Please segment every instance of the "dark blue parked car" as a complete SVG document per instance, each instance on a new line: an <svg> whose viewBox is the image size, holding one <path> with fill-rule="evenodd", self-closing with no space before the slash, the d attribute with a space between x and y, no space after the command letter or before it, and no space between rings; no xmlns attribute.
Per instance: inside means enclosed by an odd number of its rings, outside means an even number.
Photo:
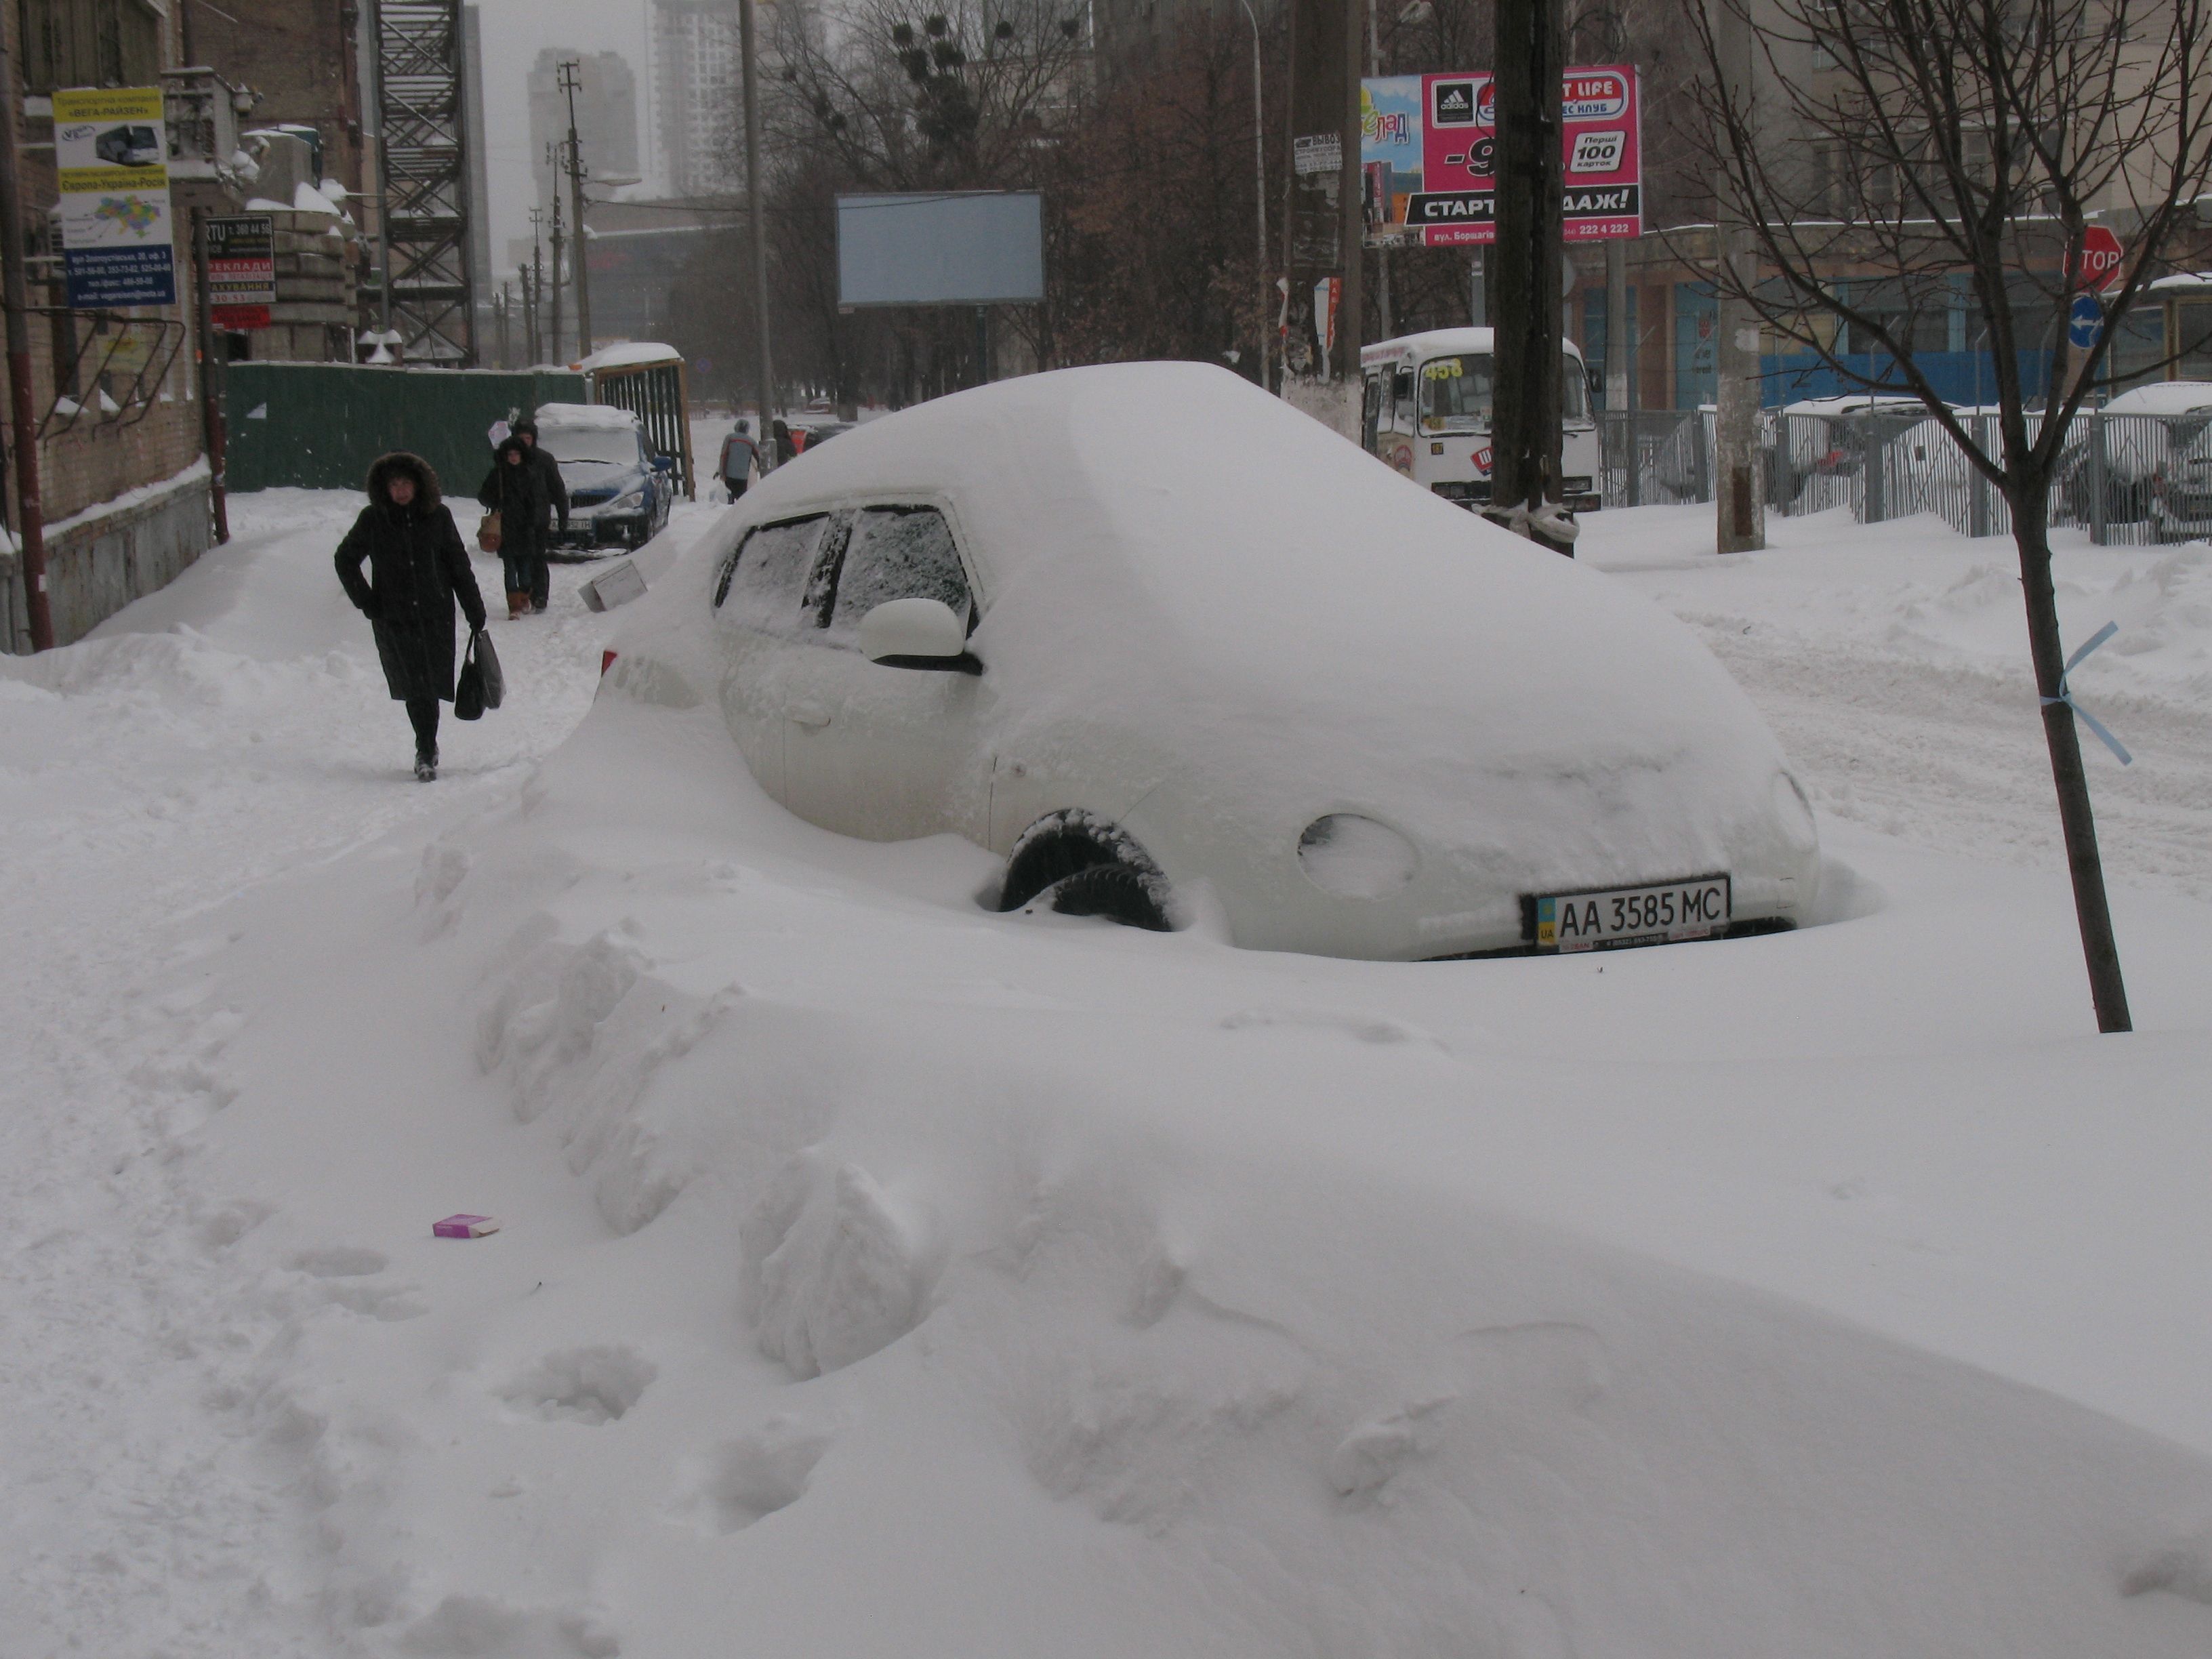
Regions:
<svg viewBox="0 0 2212 1659"><path fill-rule="evenodd" d="M568 532L556 531L550 551L585 556L640 547L666 524L674 493L674 459L653 453L635 416L613 406L547 403L536 410L539 444L559 465L571 501Z"/></svg>

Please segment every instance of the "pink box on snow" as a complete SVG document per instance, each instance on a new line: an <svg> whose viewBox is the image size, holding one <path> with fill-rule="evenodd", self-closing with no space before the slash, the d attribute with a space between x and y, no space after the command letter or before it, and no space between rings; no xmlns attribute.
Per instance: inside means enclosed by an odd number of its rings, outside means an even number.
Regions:
<svg viewBox="0 0 2212 1659"><path fill-rule="evenodd" d="M433 1223L434 1237L447 1238L469 1239L480 1237L499 1231L500 1224L496 1219L485 1216L469 1214L456 1214Z"/></svg>

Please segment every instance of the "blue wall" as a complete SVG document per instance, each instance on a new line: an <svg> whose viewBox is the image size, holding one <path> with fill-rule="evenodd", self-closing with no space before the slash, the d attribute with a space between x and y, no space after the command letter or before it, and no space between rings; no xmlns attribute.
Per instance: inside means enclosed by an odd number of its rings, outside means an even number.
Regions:
<svg viewBox="0 0 2212 1659"><path fill-rule="evenodd" d="M1864 383L1824 366L1816 356L1808 353L1762 356L1763 403L1771 407L1808 398L1860 392ZM1914 362L1944 400L1955 404L1994 404L1996 395L1993 354L1984 351L1916 352ZM2046 389L2049 358L2039 351L2017 354L2024 393L2031 398L2041 396ZM1841 360L1849 369L1870 380L1882 380L1891 359L1870 354L1852 354Z"/></svg>

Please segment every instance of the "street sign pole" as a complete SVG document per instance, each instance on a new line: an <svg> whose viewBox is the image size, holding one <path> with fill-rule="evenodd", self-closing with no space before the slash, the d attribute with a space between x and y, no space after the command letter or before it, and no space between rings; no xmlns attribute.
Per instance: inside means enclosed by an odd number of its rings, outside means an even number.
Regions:
<svg viewBox="0 0 2212 1659"><path fill-rule="evenodd" d="M227 441L222 374L216 352L210 284L208 215L204 207L191 209L197 331L201 368L200 390L204 442L210 470L210 501L216 539L219 544L229 541L226 492Z"/></svg>

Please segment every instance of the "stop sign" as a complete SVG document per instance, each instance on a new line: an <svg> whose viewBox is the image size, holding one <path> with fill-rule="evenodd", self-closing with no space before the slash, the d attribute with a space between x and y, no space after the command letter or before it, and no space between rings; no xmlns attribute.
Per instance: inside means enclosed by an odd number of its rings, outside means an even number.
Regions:
<svg viewBox="0 0 2212 1659"><path fill-rule="evenodd" d="M2101 225L2085 228L2079 270L2075 272L2073 285L2075 289L2099 292L2108 291L2120 282L2124 248L2114 231Z"/></svg>

